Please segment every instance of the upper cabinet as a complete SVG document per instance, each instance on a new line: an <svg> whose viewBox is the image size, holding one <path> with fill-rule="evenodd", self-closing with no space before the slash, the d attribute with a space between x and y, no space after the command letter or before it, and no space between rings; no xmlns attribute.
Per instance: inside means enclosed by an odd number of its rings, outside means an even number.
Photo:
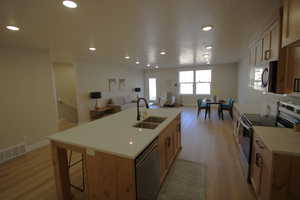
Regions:
<svg viewBox="0 0 300 200"><path fill-rule="evenodd" d="M265 32L263 35L263 44L262 59L262 63L265 64L266 64L271 61L278 60L279 60L280 39L280 20L276 20Z"/></svg>
<svg viewBox="0 0 300 200"><path fill-rule="evenodd" d="M262 64L263 62L263 39L260 39L256 44L256 61L255 65L258 66Z"/></svg>
<svg viewBox="0 0 300 200"><path fill-rule="evenodd" d="M271 61L279 60L279 56L281 40L281 19L279 16L271 22L266 28L264 32L255 40L251 43L249 50L249 63L251 67L250 78L250 87L251 87L257 90L264 90L261 85L261 77L263 70L268 64Z"/></svg>
<svg viewBox="0 0 300 200"><path fill-rule="evenodd" d="M282 45L282 47L285 47L299 40L300 40L300 17L299 13L300 11L300 1L298 0L284 0L283 20Z"/></svg>

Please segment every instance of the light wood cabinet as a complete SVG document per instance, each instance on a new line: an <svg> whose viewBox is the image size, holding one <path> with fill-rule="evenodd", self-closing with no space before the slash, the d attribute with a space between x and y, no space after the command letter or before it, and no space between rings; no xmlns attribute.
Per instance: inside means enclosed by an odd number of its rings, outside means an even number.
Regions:
<svg viewBox="0 0 300 200"><path fill-rule="evenodd" d="M296 200L300 199L300 192L298 188L299 187L298 182L299 184L300 174L299 170L300 164L300 156L290 154L286 154L274 153L266 146L261 138L254 132L252 148L251 170L250 175L251 183L254 189L256 196L258 200Z"/></svg>
<svg viewBox="0 0 300 200"><path fill-rule="evenodd" d="M263 62L265 63L269 61L271 57L271 31L268 30L264 35L263 38Z"/></svg>
<svg viewBox="0 0 300 200"><path fill-rule="evenodd" d="M181 148L181 128L180 130L181 125L180 114L175 120L168 125L160 135L159 137L159 141L160 161L160 171L161 177L160 179L161 183L162 183L168 171L176 157L177 154Z"/></svg>
<svg viewBox="0 0 300 200"><path fill-rule="evenodd" d="M260 39L256 44L256 58L255 65L258 66L262 64L263 58L263 39Z"/></svg>
<svg viewBox="0 0 300 200"><path fill-rule="evenodd" d="M266 64L271 61L278 60L279 60L280 41L280 20L276 20L266 31L263 36L263 49L262 56L263 64Z"/></svg>
<svg viewBox="0 0 300 200"><path fill-rule="evenodd" d="M270 171L271 167L271 161L272 155L271 153L263 143L257 136L254 136L253 143L251 169L251 181L256 194L259 200L260 199L270 199L268 198L270 191L270 187L271 187L270 183L271 177Z"/></svg>
<svg viewBox="0 0 300 200"><path fill-rule="evenodd" d="M280 20L278 20L271 26L270 33L270 61L279 60L279 54L281 46L280 47L281 39L281 24Z"/></svg>
<svg viewBox="0 0 300 200"><path fill-rule="evenodd" d="M283 20L283 24L282 41L282 47L284 47L289 45L299 40L300 40L300 17L299 13L300 9L300 1L298 0L284 0Z"/></svg>
<svg viewBox="0 0 300 200"><path fill-rule="evenodd" d="M250 48L250 54L249 58L250 56L249 63L250 61L250 66L255 66L256 64L256 46L254 45L253 44Z"/></svg>

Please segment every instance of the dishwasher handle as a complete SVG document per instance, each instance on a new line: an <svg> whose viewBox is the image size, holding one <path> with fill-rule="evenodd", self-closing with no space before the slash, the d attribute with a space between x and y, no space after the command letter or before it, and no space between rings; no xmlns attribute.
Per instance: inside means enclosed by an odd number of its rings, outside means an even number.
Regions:
<svg viewBox="0 0 300 200"><path fill-rule="evenodd" d="M136 167L138 167L143 164L143 163L151 153L157 150L158 150L158 144L156 140L155 142L154 142L148 147L146 149L137 159L136 163Z"/></svg>

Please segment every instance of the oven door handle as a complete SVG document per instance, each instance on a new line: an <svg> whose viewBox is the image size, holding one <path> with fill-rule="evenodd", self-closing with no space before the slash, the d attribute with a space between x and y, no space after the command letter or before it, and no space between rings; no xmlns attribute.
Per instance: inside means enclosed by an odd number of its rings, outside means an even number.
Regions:
<svg viewBox="0 0 300 200"><path fill-rule="evenodd" d="M240 117L240 124L245 128L248 130L252 130L251 129L248 125L246 125L244 121L243 123L243 121Z"/></svg>

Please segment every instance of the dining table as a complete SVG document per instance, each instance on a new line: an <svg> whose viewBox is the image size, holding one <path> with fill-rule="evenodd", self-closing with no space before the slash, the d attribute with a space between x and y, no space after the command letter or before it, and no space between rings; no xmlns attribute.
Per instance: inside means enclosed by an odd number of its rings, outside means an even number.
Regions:
<svg viewBox="0 0 300 200"><path fill-rule="evenodd" d="M226 101L224 100L218 100L214 98L206 98L202 101L207 104L208 113L209 117L210 120L211 118L211 105L220 105L226 103ZM218 113L219 118L220 120L220 113Z"/></svg>

